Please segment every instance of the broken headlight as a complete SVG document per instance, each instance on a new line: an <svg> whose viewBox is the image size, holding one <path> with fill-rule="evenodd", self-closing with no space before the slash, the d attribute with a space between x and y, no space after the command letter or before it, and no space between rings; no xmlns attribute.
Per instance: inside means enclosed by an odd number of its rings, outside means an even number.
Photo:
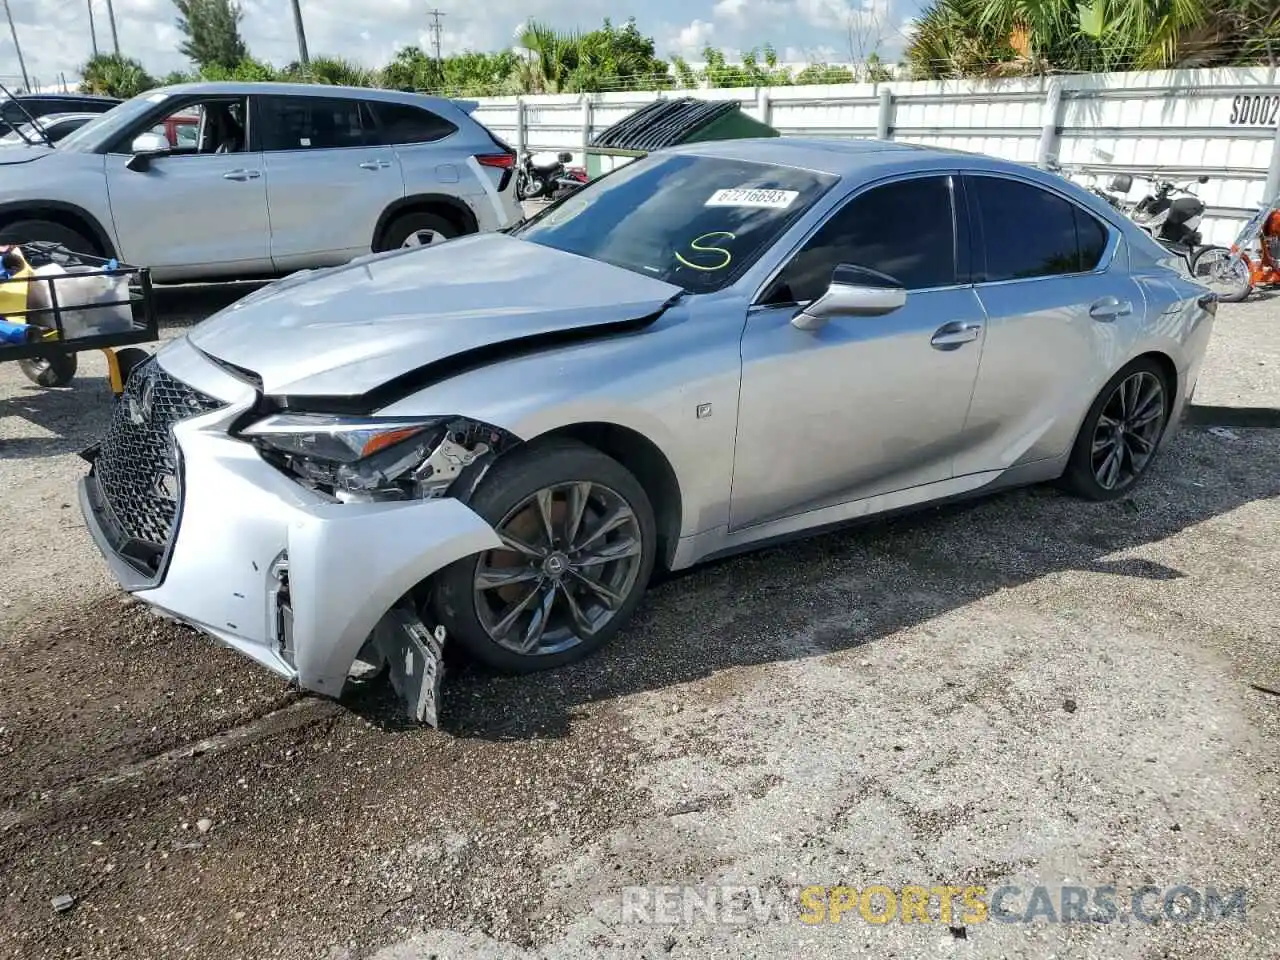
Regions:
<svg viewBox="0 0 1280 960"><path fill-rule="evenodd" d="M475 436L469 421L450 423L448 418L389 418L302 414L280 414L267 417L242 430L242 436L256 445L266 459L307 486L344 501L421 499L442 495L460 471L490 447Z"/></svg>

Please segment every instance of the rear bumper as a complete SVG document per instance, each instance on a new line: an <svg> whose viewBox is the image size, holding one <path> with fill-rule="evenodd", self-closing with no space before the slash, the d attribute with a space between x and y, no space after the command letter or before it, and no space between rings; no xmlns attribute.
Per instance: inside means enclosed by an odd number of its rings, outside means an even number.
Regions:
<svg viewBox="0 0 1280 960"><path fill-rule="evenodd" d="M181 461L180 504L164 564L150 576L121 555L110 505L92 472L79 483L80 504L90 533L119 584L138 598L234 648L308 690L337 697L359 651L379 620L411 588L454 560L501 545L489 524L458 500L450 499L388 503L335 503L309 491L265 461L251 445L228 436L225 425L245 408L235 405L176 424L172 430Z"/></svg>

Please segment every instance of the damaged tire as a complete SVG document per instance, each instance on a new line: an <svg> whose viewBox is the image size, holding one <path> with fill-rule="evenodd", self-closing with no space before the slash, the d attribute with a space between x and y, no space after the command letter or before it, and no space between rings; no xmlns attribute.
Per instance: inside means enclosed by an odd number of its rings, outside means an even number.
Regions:
<svg viewBox="0 0 1280 960"><path fill-rule="evenodd" d="M617 461L582 443L561 440L525 447L496 462L468 505L492 525L506 546L458 561L437 574L433 599L435 618L446 627L449 636L486 664L507 672L526 673L552 668L587 657L606 643L629 621L648 584L656 554L656 527L652 506L640 482Z"/></svg>

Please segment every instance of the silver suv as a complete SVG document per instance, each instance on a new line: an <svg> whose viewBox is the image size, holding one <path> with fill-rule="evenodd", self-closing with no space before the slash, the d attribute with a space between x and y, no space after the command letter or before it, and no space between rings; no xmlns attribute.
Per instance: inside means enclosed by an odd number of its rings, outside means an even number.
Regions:
<svg viewBox="0 0 1280 960"><path fill-rule="evenodd" d="M502 228L522 218L514 187L515 152L470 116L474 103L389 91L319 85L260 83L199 83L147 91L84 125L53 148L0 148L0 243L54 240L80 251L111 256L152 269L155 280L177 281L271 274L344 263L359 255Z"/></svg>

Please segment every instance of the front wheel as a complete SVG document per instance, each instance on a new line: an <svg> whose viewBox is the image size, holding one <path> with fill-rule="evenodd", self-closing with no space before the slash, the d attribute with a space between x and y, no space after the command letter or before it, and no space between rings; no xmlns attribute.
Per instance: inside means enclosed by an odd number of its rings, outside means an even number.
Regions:
<svg viewBox="0 0 1280 960"><path fill-rule="evenodd" d="M1118 498L1134 487L1151 466L1166 428L1172 403L1171 386L1164 370L1152 360L1141 358L1126 366L1108 381L1088 411L1062 478L1062 485L1081 497L1100 501Z"/></svg>
<svg viewBox="0 0 1280 960"><path fill-rule="evenodd" d="M43 387L65 387L73 380L78 368L77 354L67 353L44 358L19 360L19 367L29 380Z"/></svg>
<svg viewBox="0 0 1280 960"><path fill-rule="evenodd" d="M640 482L618 462L591 447L569 440L531 446L497 461L468 505L491 525L505 546L457 561L437 575L433 597L435 618L476 658L496 668L513 673L530 673L582 659L608 642L630 619L646 588L656 557L656 527L652 506Z"/></svg>
<svg viewBox="0 0 1280 960"><path fill-rule="evenodd" d="M1191 277L1214 292L1218 299L1225 302L1240 302L1247 298L1252 290L1252 281L1249 268L1243 257L1232 253L1229 249L1221 246L1205 246L1195 251L1190 262Z"/></svg>

